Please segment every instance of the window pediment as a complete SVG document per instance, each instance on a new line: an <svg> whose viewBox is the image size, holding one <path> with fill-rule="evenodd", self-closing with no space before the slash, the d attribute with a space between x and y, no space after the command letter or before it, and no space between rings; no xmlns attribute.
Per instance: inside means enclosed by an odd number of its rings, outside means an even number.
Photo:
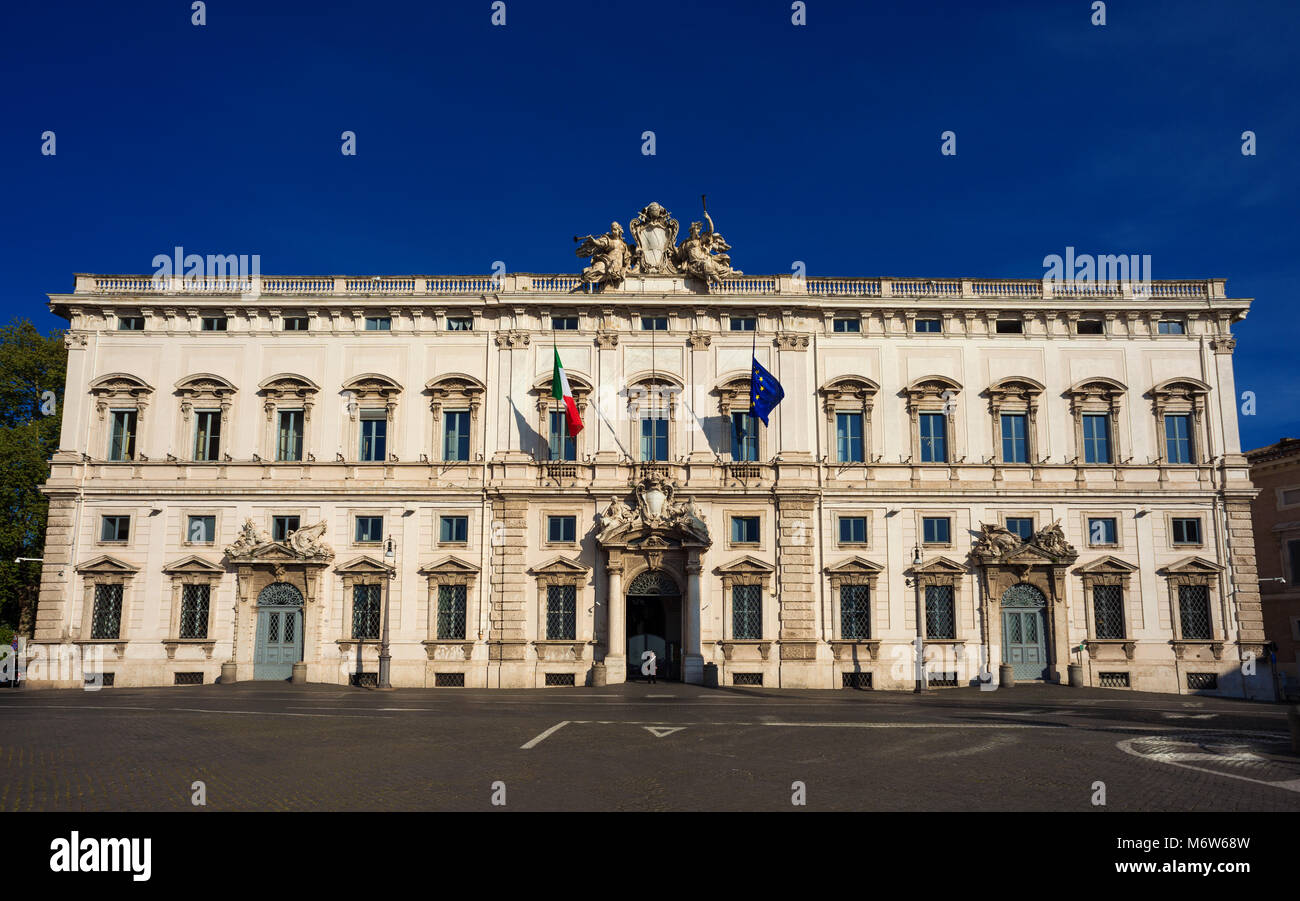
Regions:
<svg viewBox="0 0 1300 901"><path fill-rule="evenodd" d="M1080 575L1109 573L1110 574L1130 574L1137 571L1138 567L1111 555L1106 555L1075 568L1075 573Z"/></svg>
<svg viewBox="0 0 1300 901"><path fill-rule="evenodd" d="M1159 570L1160 574L1168 576L1202 576L1207 577L1216 575L1224 571L1224 567L1202 557L1193 556L1182 559Z"/></svg>
<svg viewBox="0 0 1300 901"><path fill-rule="evenodd" d="M364 555L335 567L335 573L342 575L362 575L375 574L380 575L391 572L393 568L370 556Z"/></svg>
<svg viewBox="0 0 1300 901"><path fill-rule="evenodd" d="M962 390L960 383L942 375L928 375L915 380L901 392L906 396L909 414L921 407L942 407L954 395Z"/></svg>
<svg viewBox="0 0 1300 901"><path fill-rule="evenodd" d="M259 383L259 391L269 396L285 397L290 396L305 397L320 391L320 386L310 379L300 375L289 373L282 373L272 376Z"/></svg>
<svg viewBox="0 0 1300 901"><path fill-rule="evenodd" d="M101 376L91 381L89 385L90 392L95 395L108 394L138 396L152 393L154 389L144 381L134 376L125 373L117 372Z"/></svg>
<svg viewBox="0 0 1300 901"><path fill-rule="evenodd" d="M217 576L224 575L226 571L222 566L197 555L191 555L163 566L162 573L170 575L208 575Z"/></svg>
<svg viewBox="0 0 1300 901"><path fill-rule="evenodd" d="M236 393L238 389L235 385L223 377L210 373L198 373L186 377L178 381L175 385L175 391L179 395L192 398L202 397L224 399Z"/></svg>
<svg viewBox="0 0 1300 901"><path fill-rule="evenodd" d="M75 571L79 574L83 575L133 575L139 572L139 568L106 554L75 567Z"/></svg>
<svg viewBox="0 0 1300 901"><path fill-rule="evenodd" d="M401 385L389 377L375 373L366 373L354 377L345 382L342 387L346 391L351 391L360 395L386 398L401 393L403 389Z"/></svg>
<svg viewBox="0 0 1300 901"><path fill-rule="evenodd" d="M880 574L885 571L885 567L859 556L856 556L824 568L825 574L830 577L833 588L843 584L867 584L873 587Z"/></svg>
<svg viewBox="0 0 1300 901"><path fill-rule="evenodd" d="M538 581L539 585L571 585L580 586L585 583L589 571L588 567L573 559L561 555L552 558L545 563L529 569L528 572Z"/></svg>

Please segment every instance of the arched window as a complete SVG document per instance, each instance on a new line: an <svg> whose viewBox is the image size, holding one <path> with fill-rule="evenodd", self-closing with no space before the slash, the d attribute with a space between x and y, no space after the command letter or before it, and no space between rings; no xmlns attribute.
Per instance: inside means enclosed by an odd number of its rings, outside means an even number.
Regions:
<svg viewBox="0 0 1300 901"><path fill-rule="evenodd" d="M677 376L661 372L641 372L629 378L626 390L630 428L627 445L636 461L646 463L665 463L677 458L676 412L679 398L684 386Z"/></svg>
<svg viewBox="0 0 1300 901"><path fill-rule="evenodd" d="M354 377L343 384L343 392L347 399L348 425L348 438L352 451L344 457L359 462L383 463L396 460L392 440L395 436L395 420L402 387L392 379L375 373L368 373Z"/></svg>
<svg viewBox="0 0 1300 901"><path fill-rule="evenodd" d="M1026 377L1008 377L1000 380L989 386L990 411L993 417L994 459L1002 464L1036 464L1040 459L1036 426L1038 399L1045 389L1041 383Z"/></svg>
<svg viewBox="0 0 1300 901"><path fill-rule="evenodd" d="M829 460L841 464L870 463L876 459L872 451L871 415L874 399L880 386L865 377L849 375L832 379L820 388L826 425L825 446L830 449Z"/></svg>
<svg viewBox="0 0 1300 901"><path fill-rule="evenodd" d="M916 380L905 389L908 413L911 420L912 463L941 464L954 462L964 458L956 443L958 406L955 399L962 389L960 384L945 376L931 375Z"/></svg>
<svg viewBox="0 0 1300 901"><path fill-rule="evenodd" d="M1167 380L1154 386L1150 391L1156 423L1160 462L1165 465L1194 465L1208 462L1210 455L1207 431L1204 426L1206 399L1210 390L1210 385L1195 379L1184 377Z"/></svg>
<svg viewBox="0 0 1300 901"><path fill-rule="evenodd" d="M461 373L450 373L427 381L425 388L430 397L430 405L433 421L433 452L429 459L445 462L470 462L482 456L481 439L480 411L485 390L483 383L471 376Z"/></svg>
<svg viewBox="0 0 1300 901"><path fill-rule="evenodd" d="M593 389L591 380L584 375L566 368L565 373L574 398L579 417L584 423L584 429L575 436L569 433L564 401L554 398L552 384L553 374L549 372L534 382L533 391L537 398L539 448L535 452L536 459L557 462L573 462L584 458L588 428L587 403Z"/></svg>
<svg viewBox="0 0 1300 901"><path fill-rule="evenodd" d="M229 443L230 414L237 388L225 378L209 373L199 373L182 379L176 383L175 392L180 399L180 421L177 447L181 448L180 458L203 462L218 462L230 455L224 451Z"/></svg>
<svg viewBox="0 0 1300 901"><path fill-rule="evenodd" d="M306 377L289 373L280 373L259 383L259 391L264 398L265 426L261 445L264 458L278 462L314 461L313 444L308 435L316 396L320 389L316 383Z"/></svg>
<svg viewBox="0 0 1300 901"><path fill-rule="evenodd" d="M1094 377L1077 383L1067 391L1074 420L1075 448L1075 463L1085 465L1112 465L1127 461L1126 449L1121 443L1119 420L1122 400L1127 390L1123 384L1108 378Z"/></svg>
<svg viewBox="0 0 1300 901"><path fill-rule="evenodd" d="M118 372L98 377L89 383L89 391L94 399L97 418L89 452L103 448L103 459L111 461L132 461L146 458L138 445L143 445L145 413L150 402L154 389L138 377Z"/></svg>

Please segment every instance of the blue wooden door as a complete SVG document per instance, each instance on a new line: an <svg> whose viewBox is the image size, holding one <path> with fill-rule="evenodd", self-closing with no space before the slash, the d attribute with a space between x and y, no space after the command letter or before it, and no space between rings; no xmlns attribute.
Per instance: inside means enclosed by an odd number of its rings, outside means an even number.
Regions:
<svg viewBox="0 0 1300 901"><path fill-rule="evenodd" d="M1046 678L1047 658L1045 636L1045 617L1042 609L1032 610L1003 610L1004 662L1011 663L1016 680L1041 680Z"/></svg>
<svg viewBox="0 0 1300 901"><path fill-rule="evenodd" d="M257 636L254 669L254 680L287 680L292 676L292 665L302 659L302 608L284 607L272 607L258 609Z"/></svg>
<svg viewBox="0 0 1300 901"><path fill-rule="evenodd" d="M1012 665L1016 680L1043 680L1047 678L1048 658L1046 617L1045 613L1046 599L1038 589L1028 583L1020 583L1009 587L1002 597L1002 622L1003 662Z"/></svg>

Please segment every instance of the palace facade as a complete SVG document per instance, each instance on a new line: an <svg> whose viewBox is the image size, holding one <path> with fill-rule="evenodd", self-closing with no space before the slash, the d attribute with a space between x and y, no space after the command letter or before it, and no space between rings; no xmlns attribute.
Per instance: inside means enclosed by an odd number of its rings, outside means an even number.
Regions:
<svg viewBox="0 0 1300 901"><path fill-rule="evenodd" d="M654 266L653 210L637 237L648 251L601 268L600 237L583 246L596 262L581 275L206 278L78 275L73 293L51 295L51 309L70 323L61 444L45 489L51 504L37 627L28 655L81 654L84 673L29 670L31 685L71 685L101 673L115 686L274 679L343 684L374 679L387 630L393 685L523 687L612 683L640 677L645 651L656 652L660 677L726 685L913 689L920 643L927 686L1042 680L1167 692L1271 697L1262 626L1251 533L1252 487L1236 430L1231 329L1250 302L1227 297L1223 280L1077 285L1035 280L743 277L696 232L705 266L673 265L673 240ZM751 353L780 381L786 395L765 427L749 414ZM586 427L570 436L551 381L558 352Z"/></svg>

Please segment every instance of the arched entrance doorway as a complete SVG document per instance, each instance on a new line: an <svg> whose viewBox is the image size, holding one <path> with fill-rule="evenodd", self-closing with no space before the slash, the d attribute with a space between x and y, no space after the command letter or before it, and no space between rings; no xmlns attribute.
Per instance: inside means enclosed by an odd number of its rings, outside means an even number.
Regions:
<svg viewBox="0 0 1300 901"><path fill-rule="evenodd" d="M303 596L297 588L285 582L275 582L265 587L259 594L257 600L257 625L254 661L254 680L288 680L292 675L293 664L303 659Z"/></svg>
<svg viewBox="0 0 1300 901"><path fill-rule="evenodd" d="M1002 612L1003 662L1012 665L1014 677L1018 680L1046 680L1049 660L1046 609L1046 598L1038 588L1026 582L1020 582L1007 588L1001 599Z"/></svg>
<svg viewBox="0 0 1300 901"><path fill-rule="evenodd" d="M628 679L644 679L642 672L643 653L648 650L653 651L657 659L657 677L672 680L680 680L682 676L682 645L683 627L681 593L677 584L663 571L647 570L632 580L627 592L626 642Z"/></svg>

